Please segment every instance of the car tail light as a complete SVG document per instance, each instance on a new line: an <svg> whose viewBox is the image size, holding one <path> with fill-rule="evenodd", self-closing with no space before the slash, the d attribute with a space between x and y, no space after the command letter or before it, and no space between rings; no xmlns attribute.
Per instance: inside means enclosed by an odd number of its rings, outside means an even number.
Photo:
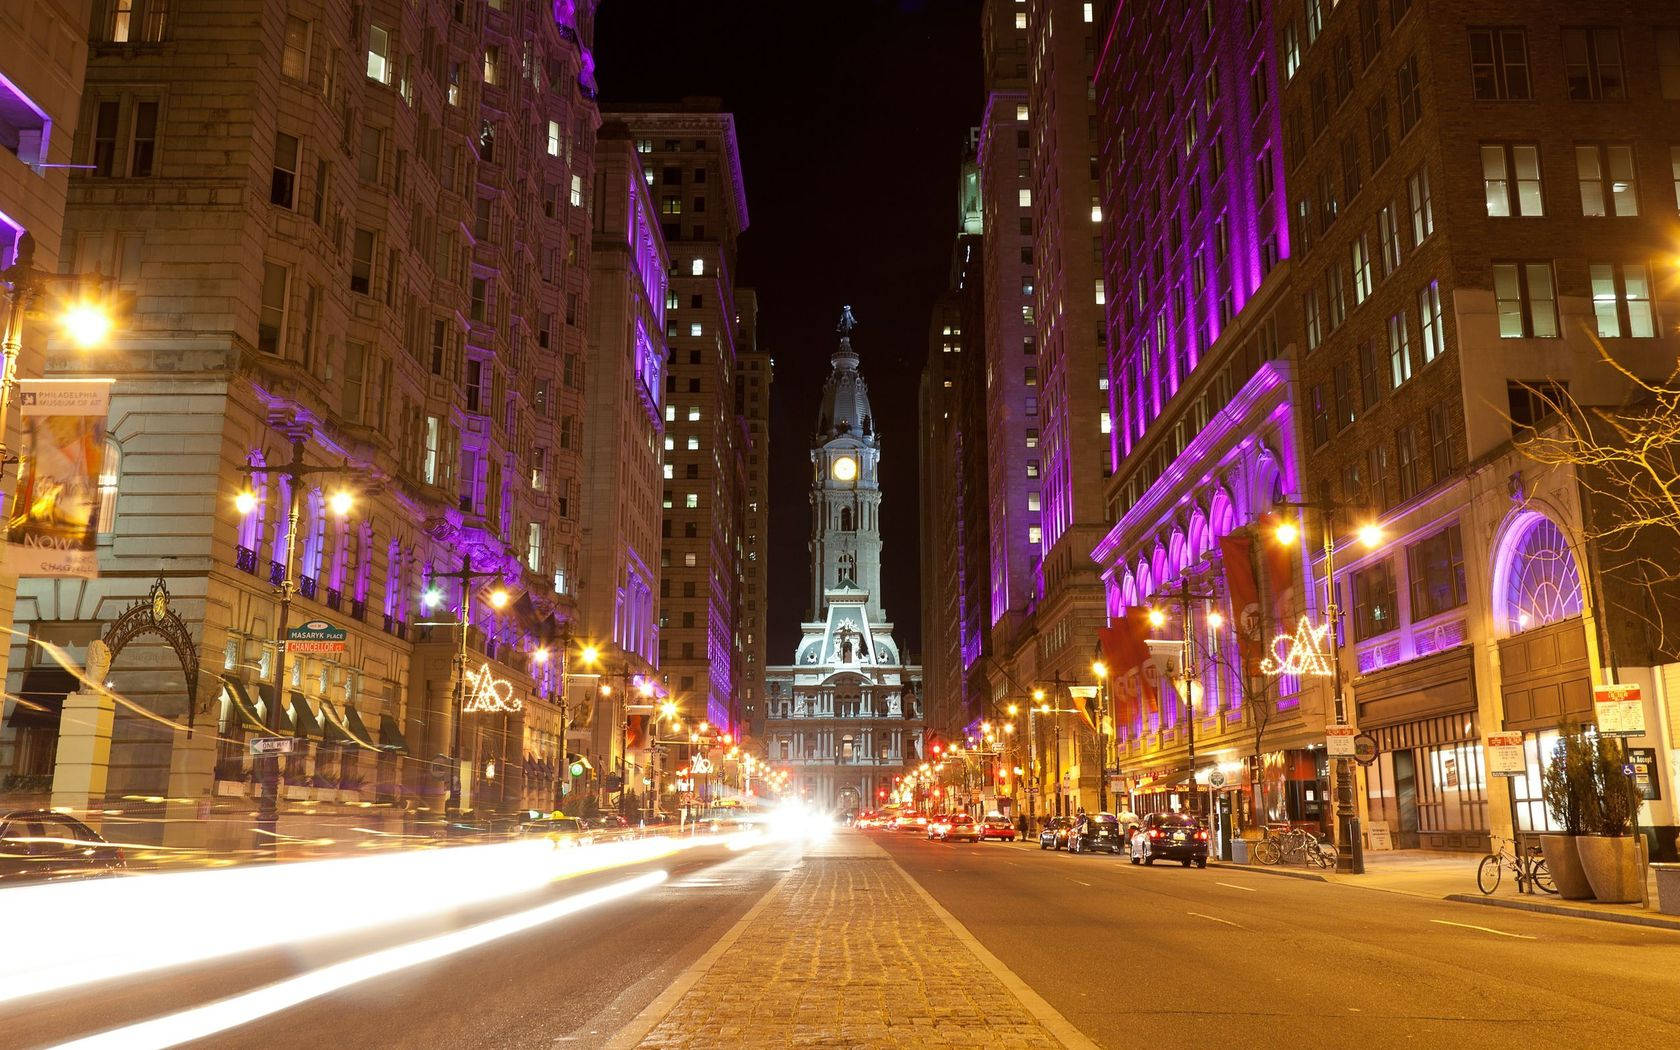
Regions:
<svg viewBox="0 0 1680 1050"><path fill-rule="evenodd" d="M1160 829L1153 829L1149 832L1149 836L1154 839L1162 838L1164 834Z"/></svg>
<svg viewBox="0 0 1680 1050"><path fill-rule="evenodd" d="M1204 830L1198 832L1196 836L1197 840L1207 840L1208 836L1208 832Z"/></svg>

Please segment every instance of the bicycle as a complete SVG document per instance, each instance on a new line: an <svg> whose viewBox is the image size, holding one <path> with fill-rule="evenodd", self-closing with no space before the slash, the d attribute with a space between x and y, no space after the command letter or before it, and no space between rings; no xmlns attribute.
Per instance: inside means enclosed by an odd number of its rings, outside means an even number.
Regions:
<svg viewBox="0 0 1680 1050"><path fill-rule="evenodd" d="M1302 863L1325 868L1334 867L1336 855L1334 849L1327 846L1308 831L1285 824L1272 824L1267 826L1264 837L1255 844L1252 855L1255 862L1271 865L1283 862Z"/></svg>
<svg viewBox="0 0 1680 1050"><path fill-rule="evenodd" d="M1547 894L1557 894L1557 888L1553 882L1539 846L1530 846L1520 855L1516 852L1514 840L1495 838L1496 851L1482 858L1477 871L1477 886L1484 895L1490 895L1496 891L1504 871L1508 869L1515 875L1519 893L1533 893L1535 888Z"/></svg>

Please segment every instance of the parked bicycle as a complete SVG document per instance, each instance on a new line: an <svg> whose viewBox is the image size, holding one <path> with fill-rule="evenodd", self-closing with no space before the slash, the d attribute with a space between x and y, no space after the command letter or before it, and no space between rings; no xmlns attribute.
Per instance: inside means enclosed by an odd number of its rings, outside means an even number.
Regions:
<svg viewBox="0 0 1680 1050"><path fill-rule="evenodd" d="M1256 862L1266 864L1299 863L1321 868L1332 868L1336 862L1336 851L1308 831L1285 824L1272 824L1267 826L1264 837L1253 845L1252 856Z"/></svg>
<svg viewBox="0 0 1680 1050"><path fill-rule="evenodd" d="M1548 894L1557 894L1557 889L1550 875L1540 846L1530 846L1519 855L1514 840L1495 837L1496 851L1484 857L1478 866L1477 887L1486 895L1491 895L1497 888L1505 871L1510 870L1516 879L1519 893L1533 893L1535 888Z"/></svg>

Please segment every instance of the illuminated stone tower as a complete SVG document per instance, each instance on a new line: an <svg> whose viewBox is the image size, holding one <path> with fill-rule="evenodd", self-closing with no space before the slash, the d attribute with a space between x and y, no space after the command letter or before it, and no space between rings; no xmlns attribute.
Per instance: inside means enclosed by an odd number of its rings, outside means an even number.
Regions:
<svg viewBox="0 0 1680 1050"><path fill-rule="evenodd" d="M885 619L880 603L880 561L882 545L879 516L881 497L878 471L880 448L866 385L858 370L859 360L849 337L856 324L849 306L844 308L837 330L840 336L822 396L812 451L811 615L815 619L827 618L826 590L853 588L867 592L866 614L871 621Z"/></svg>

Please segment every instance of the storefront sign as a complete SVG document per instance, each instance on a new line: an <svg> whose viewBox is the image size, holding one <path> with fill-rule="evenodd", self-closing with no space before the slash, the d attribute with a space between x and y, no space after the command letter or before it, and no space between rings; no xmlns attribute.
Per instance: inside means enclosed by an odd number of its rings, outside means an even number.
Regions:
<svg viewBox="0 0 1680 1050"><path fill-rule="evenodd" d="M1654 748L1640 748L1629 748L1629 763L1632 767L1632 774L1642 799L1652 801L1661 799L1660 781L1658 776L1656 752Z"/></svg>
<svg viewBox="0 0 1680 1050"><path fill-rule="evenodd" d="M696 756L691 763L691 769L696 774L710 774L713 770L713 765L711 761L704 756Z"/></svg>
<svg viewBox="0 0 1680 1050"><path fill-rule="evenodd" d="M1379 752L1376 740L1367 734L1359 733L1354 738L1354 751L1353 756L1358 763L1365 766L1372 764L1376 759Z"/></svg>
<svg viewBox="0 0 1680 1050"><path fill-rule="evenodd" d="M1208 782L1211 787L1218 788L1223 786L1225 782L1225 775L1220 771L1216 769L1209 773Z"/></svg>
<svg viewBox="0 0 1680 1050"><path fill-rule="evenodd" d="M16 494L8 509L8 563L17 576L94 578L99 574L95 540L99 529L100 485L111 380L21 380L19 384L20 434Z"/></svg>
<svg viewBox="0 0 1680 1050"><path fill-rule="evenodd" d="M1355 727L1342 725L1330 725L1325 727L1327 755L1333 758L1350 758L1356 756L1355 738L1357 731Z"/></svg>
<svg viewBox="0 0 1680 1050"><path fill-rule="evenodd" d="M1484 744L1484 752L1488 775L1509 777L1525 775L1527 770L1522 732L1488 734Z"/></svg>
<svg viewBox="0 0 1680 1050"><path fill-rule="evenodd" d="M345 653L347 634L346 630L334 626L323 620L313 620L288 629L286 647L288 653L294 655L339 655Z"/></svg>
<svg viewBox="0 0 1680 1050"><path fill-rule="evenodd" d="M1646 733L1641 691L1638 685L1613 684L1596 686L1594 690L1594 706L1598 732L1602 735L1613 736L1642 736Z"/></svg>
<svg viewBox="0 0 1680 1050"><path fill-rule="evenodd" d="M1328 645L1329 625L1314 625L1308 617L1303 615L1299 620L1293 635L1279 635L1272 640L1272 652L1261 661L1261 673L1270 676L1289 675L1307 677L1329 677L1332 673Z"/></svg>
<svg viewBox="0 0 1680 1050"><path fill-rule="evenodd" d="M1457 756L1449 753L1442 756L1440 760L1440 766L1442 775L1443 787L1450 789L1458 789L1460 782L1460 777Z"/></svg>
<svg viewBox="0 0 1680 1050"><path fill-rule="evenodd" d="M1372 821L1367 826L1369 838L1369 848L1373 850L1393 850L1393 845L1391 827L1387 821Z"/></svg>

